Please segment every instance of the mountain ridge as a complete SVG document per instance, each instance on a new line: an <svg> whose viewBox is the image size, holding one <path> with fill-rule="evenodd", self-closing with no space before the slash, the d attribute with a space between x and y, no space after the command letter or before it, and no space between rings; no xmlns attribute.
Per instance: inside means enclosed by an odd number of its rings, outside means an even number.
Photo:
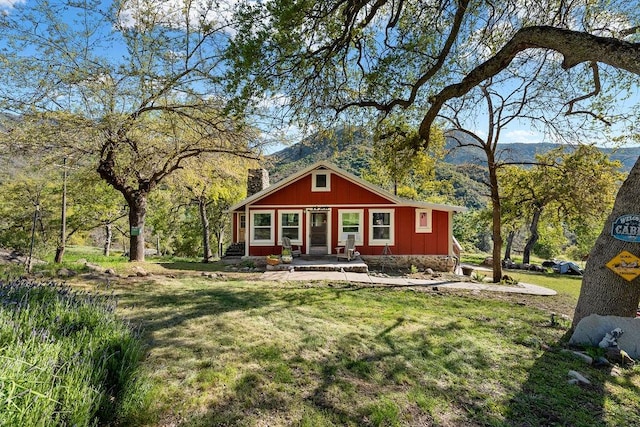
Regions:
<svg viewBox="0 0 640 427"><path fill-rule="evenodd" d="M339 167L357 176L362 176L364 171L370 170L370 162L373 155L373 145L371 140L365 137L363 132L338 130L314 135L265 157L265 167L269 172L272 182L276 182L320 160L330 161ZM487 202L486 173L486 160L484 152L477 147L461 146L453 139L449 138L445 145L446 154L443 159L437 163L435 172L436 180L449 180L452 184L452 191L447 195L455 199L456 203L463 204L469 208L476 209L485 207ZM526 164L534 162L536 154L542 154L561 146L571 149L571 146L552 143L506 143L499 146L497 157L501 162ZM640 155L640 147L621 147L616 149L599 147L612 158L621 162L623 172L628 173Z"/></svg>

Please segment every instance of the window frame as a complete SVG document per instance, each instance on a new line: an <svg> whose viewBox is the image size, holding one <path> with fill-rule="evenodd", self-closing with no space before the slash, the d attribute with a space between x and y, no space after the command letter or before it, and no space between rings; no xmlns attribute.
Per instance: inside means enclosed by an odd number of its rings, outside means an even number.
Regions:
<svg viewBox="0 0 640 427"><path fill-rule="evenodd" d="M369 240L369 246L381 246L388 245L393 246L395 242L395 209L369 209L369 216L368 214L369 222ZM373 220L375 214L389 214L389 225L384 224L381 226L389 228L389 239L376 239L375 237L374 228L376 228L376 225Z"/></svg>
<svg viewBox="0 0 640 427"><path fill-rule="evenodd" d="M343 246L346 242L348 234L355 234L355 245L364 245L364 209L338 209L338 244ZM354 213L360 214L359 215L358 233L350 232L343 232L343 215L353 213Z"/></svg>
<svg viewBox="0 0 640 427"><path fill-rule="evenodd" d="M312 180L311 184L312 186L311 190L314 192L327 192L331 191L331 175L330 171L326 170L317 170L312 172ZM315 184L317 184L317 176L324 175L326 178L326 183L325 187L319 187Z"/></svg>
<svg viewBox="0 0 640 427"><path fill-rule="evenodd" d="M283 214L298 214L298 227L297 225L298 233L298 239L291 239L291 244L302 245L302 241L303 231L302 227L303 219L303 209L286 209L278 211L278 245L282 245L283 231L283 225L284 221L282 219ZM295 228L290 226L285 227L286 228Z"/></svg>
<svg viewBox="0 0 640 427"><path fill-rule="evenodd" d="M432 208L425 208L423 209L415 209L415 229L416 233L433 233L432 212ZM427 222L426 226L421 225L420 219L422 214L426 215Z"/></svg>
<svg viewBox="0 0 640 427"><path fill-rule="evenodd" d="M275 210L250 210L250 244L254 246L275 246ZM271 217L270 225L268 227L270 231L270 239L256 239L255 236L256 227L255 222L255 216L259 214L269 214ZM266 230L267 226L259 226L258 228Z"/></svg>

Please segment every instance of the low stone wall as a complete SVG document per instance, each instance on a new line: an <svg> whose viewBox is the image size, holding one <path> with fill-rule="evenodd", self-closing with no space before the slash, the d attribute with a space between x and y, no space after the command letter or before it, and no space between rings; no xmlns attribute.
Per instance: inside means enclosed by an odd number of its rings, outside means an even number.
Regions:
<svg viewBox="0 0 640 427"><path fill-rule="evenodd" d="M456 264L455 257L440 255L360 255L361 259L371 268L375 269L379 268L400 269L410 269L412 265L421 270L425 270L429 268L435 271L448 272L453 272ZM227 264L251 262L256 267L260 267L264 268L266 265L266 257L262 256L246 256L241 258L223 261ZM327 259L335 261L335 257L327 256Z"/></svg>
<svg viewBox="0 0 640 427"><path fill-rule="evenodd" d="M429 268L435 271L448 272L453 272L456 264L455 258L450 256L436 255L388 255L384 256L380 255L361 255L362 260L372 268L382 268L380 267L395 269L410 269L412 265L421 270Z"/></svg>

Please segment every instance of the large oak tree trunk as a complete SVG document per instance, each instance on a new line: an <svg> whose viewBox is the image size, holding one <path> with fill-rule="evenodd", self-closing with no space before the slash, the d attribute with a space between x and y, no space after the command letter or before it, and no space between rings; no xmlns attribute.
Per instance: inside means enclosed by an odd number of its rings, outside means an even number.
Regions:
<svg viewBox="0 0 640 427"><path fill-rule="evenodd" d="M530 264L530 256L533 249L539 238L539 234L538 230L539 226L539 222L542 210L538 207L536 207L533 212L531 223L529 228L530 232L530 236L525 245L523 252L523 264Z"/></svg>
<svg viewBox="0 0 640 427"><path fill-rule="evenodd" d="M137 192L127 199L129 210L130 240L130 252L129 261L145 261L145 255L144 223L145 221L147 203L146 194L139 192Z"/></svg>
<svg viewBox="0 0 640 427"><path fill-rule="evenodd" d="M573 328L583 318L592 314L634 317L640 300L640 279L636 278L632 281L628 281L616 274L605 265L623 250L625 250L640 258L640 243L634 243L626 242L613 238L611 234L612 224L619 216L626 214L640 214L640 158L635 164L619 191L612 211L607 220L602 231L589 255L578 301L573 320Z"/></svg>
<svg viewBox="0 0 640 427"><path fill-rule="evenodd" d="M501 261L502 244L503 242L501 234L501 205L498 188L497 167L493 159L493 156L487 153L489 164L489 177L491 193L492 211L492 231L493 249L492 253L493 261L493 282L496 283L500 282L502 278L502 266Z"/></svg>

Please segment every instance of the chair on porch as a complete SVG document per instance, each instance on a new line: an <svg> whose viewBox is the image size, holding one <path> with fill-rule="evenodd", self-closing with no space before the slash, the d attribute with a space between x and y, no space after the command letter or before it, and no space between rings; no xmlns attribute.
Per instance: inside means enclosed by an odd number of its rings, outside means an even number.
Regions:
<svg viewBox="0 0 640 427"><path fill-rule="evenodd" d="M296 245L297 250L293 248L289 237L284 236L283 238L282 236L282 241L283 251L284 249L288 249L290 250L293 257L297 257L301 256L301 249L299 245Z"/></svg>
<svg viewBox="0 0 640 427"><path fill-rule="evenodd" d="M355 235L349 234L345 243L344 252L341 252L336 255L338 260L346 259L348 262L356 258L358 254L355 248Z"/></svg>

